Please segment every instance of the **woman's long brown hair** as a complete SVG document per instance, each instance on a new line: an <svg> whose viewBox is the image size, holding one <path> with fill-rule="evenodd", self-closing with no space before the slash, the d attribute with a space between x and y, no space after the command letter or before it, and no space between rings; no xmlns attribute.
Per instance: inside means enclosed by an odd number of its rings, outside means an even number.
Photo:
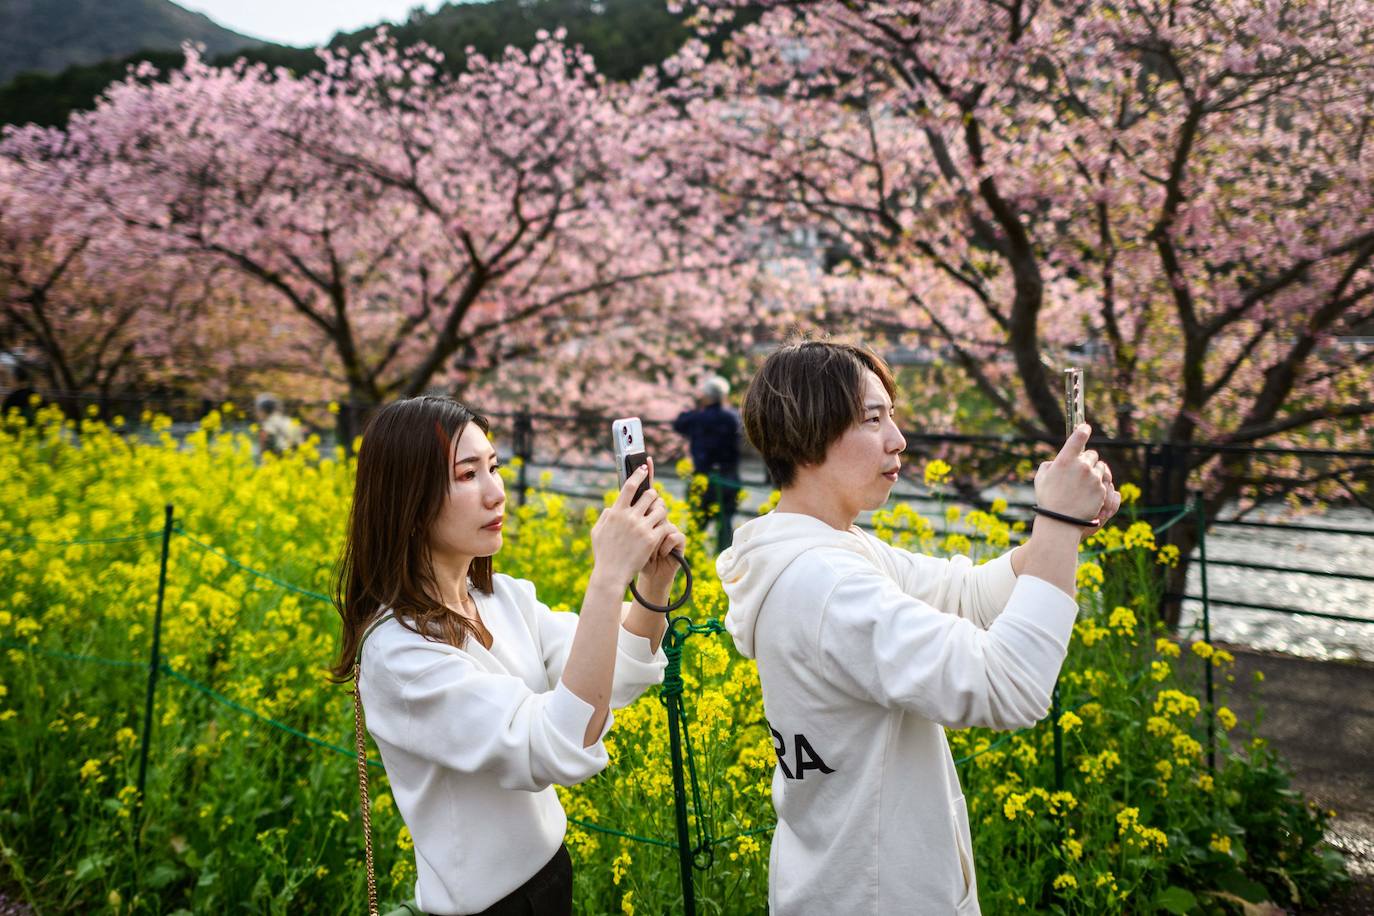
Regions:
<svg viewBox="0 0 1374 916"><path fill-rule="evenodd" d="M425 396L396 401L381 408L366 426L358 454L354 495L346 537L335 575L333 599L343 621L338 660L329 672L336 683L352 678L355 658L366 628L385 612L393 616L404 626L433 640L461 647L477 631L471 621L447 608L440 600L427 537L448 496L451 479L451 445L469 422L489 433L489 421L450 398ZM490 594L493 574L491 557L477 557L470 566L469 577L474 588Z"/></svg>

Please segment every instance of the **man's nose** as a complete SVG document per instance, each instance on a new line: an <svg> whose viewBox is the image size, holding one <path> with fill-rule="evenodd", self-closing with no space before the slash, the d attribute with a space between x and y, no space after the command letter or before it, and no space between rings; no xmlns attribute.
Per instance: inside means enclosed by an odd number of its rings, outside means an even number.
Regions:
<svg viewBox="0 0 1374 916"><path fill-rule="evenodd" d="M899 454L905 451L907 446L907 442L904 436L893 421L891 429L892 435L889 441L889 449L892 453Z"/></svg>

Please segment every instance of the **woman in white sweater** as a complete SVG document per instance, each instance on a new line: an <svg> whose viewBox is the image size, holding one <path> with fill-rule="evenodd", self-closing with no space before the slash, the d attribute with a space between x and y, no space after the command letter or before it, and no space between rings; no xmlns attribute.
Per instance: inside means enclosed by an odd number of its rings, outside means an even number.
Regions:
<svg viewBox="0 0 1374 916"><path fill-rule="evenodd" d="M856 913L967 916L979 912L968 817L944 727L1025 727L1044 717L1077 611L1073 596L1079 536L1115 513L1120 501L1106 465L1084 447L1090 430L1078 428L1055 460L1042 465L1035 479L1037 501L1051 515L1038 518L1028 543L979 567L962 557L942 560L892 548L853 526L860 512L881 507L897 479L905 442L893 419L894 384L886 364L869 350L818 341L785 346L770 356L749 389L742 412L747 435L762 455L782 495L774 511L742 526L716 564L731 605L725 623L741 653L757 660L765 709L778 757L772 793L778 819L770 856L770 910L776 914Z"/></svg>
<svg viewBox="0 0 1374 916"><path fill-rule="evenodd" d="M359 450L353 507L335 595L344 622L335 678L348 679L361 644L360 688L367 726L379 748L395 802L413 837L417 868L416 903L432 914L571 914L572 867L562 841L568 822L552 786L575 784L598 773L608 762L602 740L612 723L611 709L625 706L661 677L666 661L659 647L665 616L621 601L633 576L646 599L665 603L677 565L667 554L685 542L652 488L632 504L635 489L652 467L636 472L591 530L594 566L579 615L553 612L538 600L532 583L493 573L492 557L502 548L504 489L485 419L448 398L422 397L390 403L373 416Z"/></svg>

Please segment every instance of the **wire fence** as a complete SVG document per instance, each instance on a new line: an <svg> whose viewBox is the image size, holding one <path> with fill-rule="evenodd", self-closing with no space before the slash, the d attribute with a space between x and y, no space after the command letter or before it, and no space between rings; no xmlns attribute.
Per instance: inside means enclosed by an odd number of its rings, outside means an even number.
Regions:
<svg viewBox="0 0 1374 916"><path fill-rule="evenodd" d="M324 751L355 759L357 751L322 739L239 702L173 667L161 652L162 621L171 546L174 539L283 590L318 602L329 603L331 597L242 562L228 551L183 528L168 505L162 529L107 537L54 540L18 534L0 541L0 545L18 541L45 546L109 546L161 540L158 595L147 662L97 657L5 638L0 645L53 658L145 673L147 683L137 786L138 816L142 817L160 679L166 679L248 719ZM702 794L681 670L685 651L692 640L719 638L725 629L715 617L700 623L684 615L671 619L662 644L668 663L659 693L667 717L674 807L673 837L644 836L571 816L568 821L583 829L677 852L685 913L696 915L694 873L710 871L716 848L744 837L772 832L774 824L716 837ZM581 458L588 444L602 440L610 418L493 411L488 414L510 433L505 453L520 459L513 484L517 501L523 504L532 490L549 491L573 498L600 501L605 491L593 484L614 472L609 466ZM1374 582L1374 575L1302 569L1235 559L1208 559L1207 528L1215 526L1374 538L1374 530L1256 520L1207 518L1199 497L1184 505L1147 505L1138 515L1165 517L1151 529L1158 536L1181 524L1196 525L1194 561L1200 573L1197 592L1165 593L1165 597L1199 602L1201 637L1210 644L1213 606L1240 608L1347 623L1374 623L1372 618L1212 596L1208 579L1208 566ZM1343 452L1120 441L1104 445L1138 453L1148 503L1152 481L1163 492L1169 475L1186 474L1208 457L1279 452L1319 460L1370 461L1374 452ZM749 488L770 487L768 480L715 473L706 475L706 492L717 498L702 516L714 519L718 547L728 545L733 527L733 493ZM910 448L917 452L952 444L1003 451L1039 449L1055 443L1037 438L907 433ZM1066 704L1056 684L1049 723L1053 740L1055 790L1066 788L1062 718L1090 700L1074 697ZM1216 765L1216 707L1212 665L1203 658L1208 766ZM166 411L167 403L104 398L84 401L108 418L125 414L136 416L149 407ZM588 486L559 485L529 479L537 465L579 474ZM218 404L204 399L187 399L174 413L193 423ZM1029 729L1002 735L983 749L954 760L958 768L1007 744ZM316 413L317 425L339 411L330 405L293 405ZM916 487L895 497L935 498L936 493ZM667 435L670 423L649 420L644 425ZM1009 502L1008 509L1025 512L1030 504ZM1108 551L1083 551L1081 559L1093 559ZM366 765L381 769L381 762L372 757ZM351 426L339 425L340 440ZM986 539L969 531L969 540ZM345 404L343 416L356 413ZM1132 680L1148 675L1143 669Z"/></svg>
<svg viewBox="0 0 1374 916"><path fill-rule="evenodd" d="M136 798L141 822L160 677L165 678L251 720L320 749L354 759L357 751L322 739L239 702L174 668L161 653L160 642L171 548L174 539L289 592L328 604L330 597L243 563L231 554L187 530L176 520L173 507L168 505L162 529L96 539L46 540L17 534L0 543L22 541L53 546L125 544L160 540L159 588L147 662L84 655L17 640L0 640L0 645L48 657L146 673L147 684ZM697 623L686 615L671 619L662 644L668 662L659 696L667 717L673 792L675 834L672 838L643 836L578 818L568 820L580 828L677 852L685 912L696 914L694 873L710 871L716 847L744 837L769 833L775 828L772 824L724 836L715 836L709 812L702 800L702 781L696 762L682 672L683 653L694 638L720 638L726 630L716 617ZM1210 600L1206 583L1205 524L1200 504L1145 509L1148 514L1169 515L1152 529L1156 536L1190 520L1199 526L1200 559L1203 565L1201 625L1204 639L1210 640ZM1053 734L1056 791L1065 789L1062 716L1091 700L1087 696L1065 706L1055 685L1050 723ZM1204 659L1209 767L1215 767L1215 704L1212 665ZM954 761L959 768L1032 730L1007 733L985 747ZM1123 546L1081 553L1085 560L1128 548ZM367 759L369 767L381 768L380 760ZM1136 681L1149 673L1144 669L1133 676Z"/></svg>

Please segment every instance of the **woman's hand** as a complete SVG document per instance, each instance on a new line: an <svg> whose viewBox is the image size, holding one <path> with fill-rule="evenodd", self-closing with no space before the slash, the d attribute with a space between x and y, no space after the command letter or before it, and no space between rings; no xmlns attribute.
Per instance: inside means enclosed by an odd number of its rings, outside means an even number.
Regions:
<svg viewBox="0 0 1374 916"><path fill-rule="evenodd" d="M681 568L672 554L675 550L684 551L686 544L686 537L675 525L665 519L661 529L663 533L661 541L639 572L637 589L648 601L665 606L668 602L674 578Z"/></svg>
<svg viewBox="0 0 1374 916"><path fill-rule="evenodd" d="M651 563L658 564L664 561L657 555L676 528L667 522L667 508L651 486L636 502L631 502L638 487L652 472L652 458L648 464L637 469L627 480L613 504L602 512L591 532L594 561L593 575L603 574L623 592L633 577Z"/></svg>

